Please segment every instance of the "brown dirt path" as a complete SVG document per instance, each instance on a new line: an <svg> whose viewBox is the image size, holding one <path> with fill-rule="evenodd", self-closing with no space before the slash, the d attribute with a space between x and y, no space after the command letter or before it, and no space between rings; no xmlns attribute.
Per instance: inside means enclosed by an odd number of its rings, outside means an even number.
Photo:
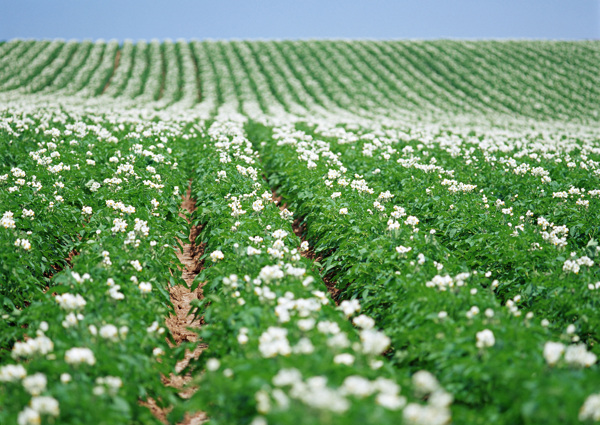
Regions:
<svg viewBox="0 0 600 425"><path fill-rule="evenodd" d="M169 317L165 321L177 345L183 342L196 342L198 338L196 333L188 328L200 328L201 320L194 320L194 315L188 315L191 307L191 302L196 299L202 299L202 284L193 293L190 289L195 278L202 269L202 264L199 259L203 252L204 246L195 244L195 240L202 228L198 226L192 226L188 241L180 241L183 247L183 252L179 251L177 255L183 266L182 270L182 276L187 286L181 285L173 286L169 288L171 299L176 312ZM168 377L163 377L164 384L181 390L179 394L185 398L191 397L197 388L188 386L192 379L191 374L179 375L192 359L197 359L207 345L203 343L198 343L193 351L186 351L185 357L177 363L176 368L177 375L172 374ZM194 412L186 414L185 419L177 425L199 425L209 420L204 412ZM168 410L157 407L153 400L146 403L154 415L166 425ZM188 190L182 201L182 208L190 214L196 209L195 202L191 197L191 189ZM189 217L180 215L190 221Z"/></svg>

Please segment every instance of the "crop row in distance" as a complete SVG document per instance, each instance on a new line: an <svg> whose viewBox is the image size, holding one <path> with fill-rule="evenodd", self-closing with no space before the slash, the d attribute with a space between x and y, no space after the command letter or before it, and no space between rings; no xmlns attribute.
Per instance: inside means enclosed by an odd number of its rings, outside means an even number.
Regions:
<svg viewBox="0 0 600 425"><path fill-rule="evenodd" d="M156 41L120 44L115 41L81 42L11 40L0 47L0 90L15 100L24 93L33 94L28 103L50 97L95 98L94 104L108 102L116 107L137 107L145 109L190 109L203 118L239 113L256 119L264 114L282 118L340 116L368 119L446 121L455 124L476 120L479 115L500 124L517 116L527 120L591 123L598 121L600 92L597 70L600 58L599 42L572 42L494 41L478 42L456 41L400 42L350 41L214 42Z"/></svg>
<svg viewBox="0 0 600 425"><path fill-rule="evenodd" d="M206 410L213 423L383 423L548 423L578 423L600 417L597 381L598 235L599 179L597 43L527 42L138 42L38 42L17 40L0 44L1 151L0 192L2 203L3 312L0 370L0 419L20 423L81 423L149 423L156 420L138 401L150 397L172 407L170 420L179 421L184 411ZM186 348L168 346L163 324L170 307L167 288L180 283L173 249L190 229L177 214L180 197L173 189L186 187L190 178L197 207L193 219L204 228L197 241L205 244L205 269L195 284L204 283L205 298L193 311L207 323L200 334L209 347L189 368L200 388L188 402L161 384L159 373L170 374ZM292 233L293 218L314 260L303 258L305 244ZM283 211L271 201L274 189L291 211ZM338 286L333 300L321 278Z"/></svg>

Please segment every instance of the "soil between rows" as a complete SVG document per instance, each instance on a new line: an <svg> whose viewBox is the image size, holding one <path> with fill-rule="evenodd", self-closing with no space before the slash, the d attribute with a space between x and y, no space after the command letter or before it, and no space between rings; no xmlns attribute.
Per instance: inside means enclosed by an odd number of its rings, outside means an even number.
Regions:
<svg viewBox="0 0 600 425"><path fill-rule="evenodd" d="M181 270L186 286L182 285L170 286L169 291L172 303L175 310L165 321L177 345L186 342L198 342L198 335L189 328L199 329L201 325L201 320L194 320L194 316L189 314L192 300L203 299L202 284L193 292L189 289L192 285L195 278L202 270L202 264L199 260L204 251L204 245L195 245L195 240L201 230L201 226L192 226L189 237L187 241L180 241L184 251L178 250L177 255L183 267ZM177 363L176 368L177 375L173 374L167 377L163 377L163 384L180 390L179 394L184 398L190 398L198 388L189 385L192 379L192 374L178 375L187 366L192 359L197 359L208 344L204 343L198 343L193 351L187 350L183 359ZM209 419L204 412L190 412L185 415L185 419L177 425L200 425ZM169 410L157 406L154 400L149 400L147 406L156 417L164 423L168 423L167 417ZM196 209L195 202L191 197L191 189L188 190L182 201L181 208L191 214ZM181 215L189 221L189 216Z"/></svg>

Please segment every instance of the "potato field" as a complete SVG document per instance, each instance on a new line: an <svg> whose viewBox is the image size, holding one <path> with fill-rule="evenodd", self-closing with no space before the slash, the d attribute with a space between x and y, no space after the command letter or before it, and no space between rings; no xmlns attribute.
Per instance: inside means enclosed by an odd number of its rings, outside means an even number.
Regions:
<svg viewBox="0 0 600 425"><path fill-rule="evenodd" d="M115 41L13 40L0 43L0 424L39 425L201 424L224 425L357 425L580 424L600 422L600 42L502 41Z"/></svg>

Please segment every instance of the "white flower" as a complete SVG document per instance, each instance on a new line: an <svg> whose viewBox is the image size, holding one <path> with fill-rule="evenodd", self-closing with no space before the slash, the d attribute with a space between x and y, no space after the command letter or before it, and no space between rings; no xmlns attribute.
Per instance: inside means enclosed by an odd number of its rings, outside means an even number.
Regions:
<svg viewBox="0 0 600 425"><path fill-rule="evenodd" d="M259 212L264 209L264 207L262 199L257 199L259 200L254 201L252 205L253 210L257 212Z"/></svg>
<svg viewBox="0 0 600 425"><path fill-rule="evenodd" d="M26 173L22 170L19 168L11 168L11 172L13 175L13 176L18 178L25 177L26 175Z"/></svg>
<svg viewBox="0 0 600 425"><path fill-rule="evenodd" d="M119 291L121 287L120 285L114 285L109 287L108 293L110 297L116 300L120 300L124 299L124 294L120 292Z"/></svg>
<svg viewBox="0 0 600 425"><path fill-rule="evenodd" d="M492 331L488 329L479 332L477 332L476 337L477 341L476 342L476 347L481 348L487 347L491 347L495 345L495 339L494 335Z"/></svg>
<svg viewBox="0 0 600 425"><path fill-rule="evenodd" d="M85 205L82 209L82 214L84 214L91 215L93 211L92 212L92 207L86 206Z"/></svg>
<svg viewBox="0 0 600 425"><path fill-rule="evenodd" d="M122 219L116 217L113 221L113 228L110 230L114 233L125 232L128 225L126 221Z"/></svg>
<svg viewBox="0 0 600 425"><path fill-rule="evenodd" d="M343 311L347 318L348 317L352 316L356 312L360 311L361 307L359 301L355 299L353 300L345 300L341 302L338 308L338 309Z"/></svg>
<svg viewBox="0 0 600 425"><path fill-rule="evenodd" d="M304 319L297 320L297 324L300 330L305 331L309 331L315 327L316 322L314 318L308 318Z"/></svg>
<svg viewBox="0 0 600 425"><path fill-rule="evenodd" d="M287 330L288 329L270 326L265 332L263 332L259 338L259 350L262 356L266 358L274 357L279 354L280 355L287 356L291 354L291 348L287 339Z"/></svg>
<svg viewBox="0 0 600 425"><path fill-rule="evenodd" d="M127 235L126 240L125 238L124 245L126 245L133 244L136 249L139 245L139 244L136 240L136 236L135 231L130 231Z"/></svg>
<svg viewBox="0 0 600 425"><path fill-rule="evenodd" d="M266 419L264 417L260 416L256 416L252 421L250 424L251 425L268 425L268 423Z"/></svg>
<svg viewBox="0 0 600 425"><path fill-rule="evenodd" d="M396 246L396 250L400 255L404 255L412 250L412 248L410 247L398 246L397 248Z"/></svg>
<svg viewBox="0 0 600 425"><path fill-rule="evenodd" d="M331 348L337 349L341 349L349 347L351 344L345 332L340 332L328 338L327 342L327 346Z"/></svg>
<svg viewBox="0 0 600 425"><path fill-rule="evenodd" d="M376 396L376 403L390 410L397 410L403 408L406 404L406 398L395 394L391 394L381 393Z"/></svg>
<svg viewBox="0 0 600 425"><path fill-rule="evenodd" d="M446 407L440 407L432 405L420 405L416 403L410 403L404 408L403 415L404 423L408 425L444 425L450 423L451 419L451 411Z"/></svg>
<svg viewBox="0 0 600 425"><path fill-rule="evenodd" d="M78 317L73 313L69 313L62 322L62 327L67 328L75 326L78 324Z"/></svg>
<svg viewBox="0 0 600 425"><path fill-rule="evenodd" d="M559 360L565 350L565 345L561 343L557 342L546 342L545 347L544 345L543 355L546 361L550 366L554 366Z"/></svg>
<svg viewBox="0 0 600 425"><path fill-rule="evenodd" d="M284 386L293 385L302 381L302 375L298 370L294 368L284 369L279 370L277 374L272 378L273 385L280 387Z"/></svg>
<svg viewBox="0 0 600 425"><path fill-rule="evenodd" d="M327 379L322 376L314 376L307 379L305 383L299 382L294 386L292 395L300 400L307 405L315 409L328 410L335 413L341 413L347 411L351 404L345 398L341 391L327 387Z"/></svg>
<svg viewBox="0 0 600 425"><path fill-rule="evenodd" d="M297 354L310 354L314 352L314 347L309 338L303 337L298 342L293 348L293 352Z"/></svg>
<svg viewBox="0 0 600 425"><path fill-rule="evenodd" d="M339 210L339 214L342 215L347 215L348 213L348 209L346 208L342 208Z"/></svg>
<svg viewBox="0 0 600 425"><path fill-rule="evenodd" d="M55 296L55 300L61 308L67 311L71 311L81 309L86 305L86 300L82 296L78 294L74 295L72 294L67 293Z"/></svg>
<svg viewBox="0 0 600 425"><path fill-rule="evenodd" d="M35 213L33 210L29 209L23 209L22 213L23 217L27 217L31 218L32 221L35 215Z"/></svg>
<svg viewBox="0 0 600 425"><path fill-rule="evenodd" d="M220 363L218 359L214 358L209 358L206 364L206 366L207 370L211 371L215 371L219 369L220 365Z"/></svg>
<svg viewBox="0 0 600 425"><path fill-rule="evenodd" d="M133 260L131 261L130 262L131 266L137 271L140 272L142 271L142 267L140 261L138 260Z"/></svg>
<svg viewBox="0 0 600 425"><path fill-rule="evenodd" d="M57 400L52 397L48 396L40 396L36 397L33 397L30 402L31 408L41 414L50 415L56 417L59 415L59 404Z"/></svg>
<svg viewBox="0 0 600 425"><path fill-rule="evenodd" d="M77 365L85 363L92 366L96 363L96 360L93 352L88 348L82 348L76 347L68 350L65 354L65 361L69 364Z"/></svg>
<svg viewBox="0 0 600 425"><path fill-rule="evenodd" d="M353 324L358 327L362 329L370 329L374 328L375 324L375 320L370 317L363 314L361 314L353 319Z"/></svg>
<svg viewBox="0 0 600 425"><path fill-rule="evenodd" d="M578 274L580 270L580 266L577 262L577 261L567 259L564 263L563 266L563 271L570 272L577 274Z"/></svg>
<svg viewBox="0 0 600 425"><path fill-rule="evenodd" d="M80 284L86 281L87 280L91 280L91 276L87 273L85 273L82 275L81 275L78 273L73 271L72 270L71 275L76 282Z"/></svg>
<svg viewBox="0 0 600 425"><path fill-rule="evenodd" d="M326 334L332 334L334 335L339 333L340 329L339 325L335 322L329 321L321 321L317 324L317 328L321 333Z"/></svg>
<svg viewBox="0 0 600 425"><path fill-rule="evenodd" d="M363 398L368 396L372 394L376 389L374 385L367 379L361 376L353 375L345 378L344 382L340 388L340 392L345 395L352 395L359 398Z"/></svg>
<svg viewBox="0 0 600 425"><path fill-rule="evenodd" d="M274 238L279 239L283 239L288 236L288 232L282 229L277 229L279 230L274 231L272 235Z"/></svg>
<svg viewBox="0 0 600 425"><path fill-rule="evenodd" d="M571 345L567 347L565 353L564 358L567 363L571 365L582 367L589 367L597 362L597 356L593 353L588 351L585 344L581 343L576 345Z"/></svg>
<svg viewBox="0 0 600 425"><path fill-rule="evenodd" d="M3 215L2 219L0 219L0 225L7 229L11 228L12 229L16 228L15 224L15 220L13 218L14 214L10 211L6 211Z"/></svg>
<svg viewBox="0 0 600 425"><path fill-rule="evenodd" d="M419 221L417 217L413 216L408 216L404 223L407 225L415 226L419 224Z"/></svg>
<svg viewBox="0 0 600 425"><path fill-rule="evenodd" d="M260 390L255 393L256 407L257 411L264 414L268 413L271 409L271 400L268 393L264 390Z"/></svg>
<svg viewBox="0 0 600 425"><path fill-rule="evenodd" d="M47 354L52 351L54 347L54 343L49 338L42 334L37 336L36 338L31 338L26 341L22 342L15 342L12 351L11 356L16 359L19 358L28 358L33 356L37 354L43 355Z"/></svg>
<svg viewBox="0 0 600 425"><path fill-rule="evenodd" d="M438 390L440 386L438 381L433 374L425 370L422 370L417 372L413 375L412 380L417 395L421 396L425 395L430 394Z"/></svg>
<svg viewBox="0 0 600 425"><path fill-rule="evenodd" d="M23 411L18 414L17 423L19 425L37 425L41 424L41 418L39 413L33 409L29 407L25 407Z"/></svg>
<svg viewBox="0 0 600 425"><path fill-rule="evenodd" d="M385 201L392 199L395 196L388 190L384 192L381 192L378 198Z"/></svg>
<svg viewBox="0 0 600 425"><path fill-rule="evenodd" d="M333 360L335 364L343 364L349 366L353 364L355 359L353 355L347 353L343 353L335 356Z"/></svg>
<svg viewBox="0 0 600 425"><path fill-rule="evenodd" d="M271 266L266 266L262 268L260 272L259 277L262 281L267 282L278 279L282 279L285 275L282 269L277 265Z"/></svg>
<svg viewBox="0 0 600 425"><path fill-rule="evenodd" d="M225 259L223 254L222 251L218 250L214 250L210 255L210 257L211 261L216 262L219 260Z"/></svg>
<svg viewBox="0 0 600 425"><path fill-rule="evenodd" d="M18 364L15 365L12 364L0 367L0 382L13 382L24 378L27 374L26 370L22 365Z"/></svg>
<svg viewBox="0 0 600 425"><path fill-rule="evenodd" d="M466 313L467 318L469 318L470 319L479 314L480 310L477 306L472 306L470 310ZM488 336L486 332L485 334L482 334L482 337L489 337L489 334ZM480 334L479 332L478 335ZM493 338L493 333L492 336Z"/></svg>
<svg viewBox="0 0 600 425"><path fill-rule="evenodd" d="M428 401L430 405L437 407L445 408L450 406L453 400L453 396L442 389L433 392L429 397Z"/></svg>
<svg viewBox="0 0 600 425"><path fill-rule="evenodd" d="M290 211L286 208L284 208L284 209L280 211L280 216L283 220L287 220L292 221L294 213Z"/></svg>
<svg viewBox="0 0 600 425"><path fill-rule="evenodd" d="M28 239L17 239L14 244L16 247L20 247L25 250L27 251L31 250L31 245Z"/></svg>
<svg viewBox="0 0 600 425"><path fill-rule="evenodd" d="M391 342L389 338L382 332L372 329L363 329L360 333L360 338L362 342L362 350L365 354L372 355L377 355L382 353L387 350Z"/></svg>
<svg viewBox="0 0 600 425"><path fill-rule="evenodd" d="M399 229L400 227L400 223L397 221L393 219L389 219L387 223L388 225L387 230L390 231L394 231ZM398 248L397 249L398 251Z"/></svg>
<svg viewBox="0 0 600 425"><path fill-rule="evenodd" d="M47 383L47 379L45 375L41 373L36 373L36 374L28 376L23 379L23 386L27 392L34 396L38 396L44 391L46 390Z"/></svg>
<svg viewBox="0 0 600 425"><path fill-rule="evenodd" d="M260 255L262 251L259 249L255 248L251 246L248 246L247 249L247 255L250 256L256 255Z"/></svg>
<svg viewBox="0 0 600 425"><path fill-rule="evenodd" d="M578 417L579 421L587 421L591 420L596 422L600 421L600 393L596 394L593 394L588 397L580 409Z"/></svg>
<svg viewBox="0 0 600 425"><path fill-rule="evenodd" d="M594 265L594 261L590 259L590 258L586 256L583 256L576 260L578 265L583 265L588 267L592 267Z"/></svg>
<svg viewBox="0 0 600 425"><path fill-rule="evenodd" d="M138 287L142 293L150 293L152 290L152 286L150 283L146 282L141 282L138 286Z"/></svg>
<svg viewBox="0 0 600 425"><path fill-rule="evenodd" d="M118 331L117 327L111 324L107 324L109 325L105 325L100 328L99 334L102 338L107 339L116 340L118 336Z"/></svg>
<svg viewBox="0 0 600 425"><path fill-rule="evenodd" d="M134 223L135 221L134 228L134 232L135 232L139 235L146 237L149 235L149 231L150 229L148 225L148 222L144 220L140 220L139 218L135 218Z"/></svg>
<svg viewBox="0 0 600 425"><path fill-rule="evenodd" d="M150 333L158 331L160 327L158 321L153 321L153 323L146 329L148 333Z"/></svg>

